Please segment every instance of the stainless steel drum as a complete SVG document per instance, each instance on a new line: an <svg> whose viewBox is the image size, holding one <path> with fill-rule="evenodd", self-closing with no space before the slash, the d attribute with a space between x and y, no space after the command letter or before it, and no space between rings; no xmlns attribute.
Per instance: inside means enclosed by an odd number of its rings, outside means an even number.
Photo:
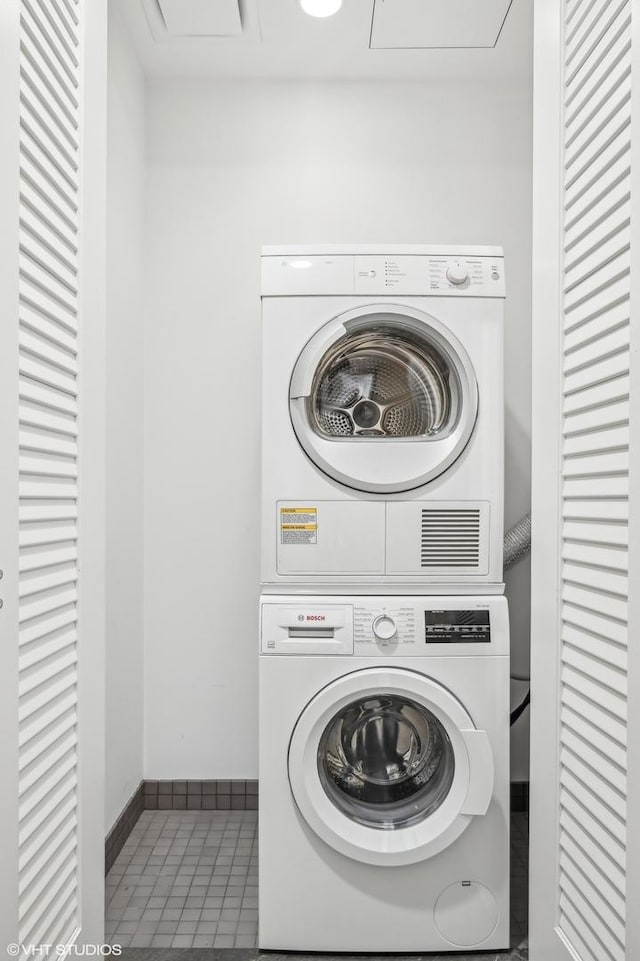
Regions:
<svg viewBox="0 0 640 961"><path fill-rule="evenodd" d="M434 437L447 431L455 418L455 398L458 392L456 376L443 352L432 342L412 331L403 331L397 326L382 326L375 329L348 334L332 345L319 364L310 395L312 422L317 433L334 438L353 436L409 438Z"/></svg>

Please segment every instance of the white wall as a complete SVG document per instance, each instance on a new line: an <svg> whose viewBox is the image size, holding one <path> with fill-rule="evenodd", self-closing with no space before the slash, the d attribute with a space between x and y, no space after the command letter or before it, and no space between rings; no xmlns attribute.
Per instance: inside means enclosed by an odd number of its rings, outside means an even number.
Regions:
<svg viewBox="0 0 640 961"><path fill-rule="evenodd" d="M143 486L143 280L145 160L145 79L113 3L109 4L107 210L107 540L106 781L106 831L110 829L143 776L143 519L142 508Z"/></svg>
<svg viewBox="0 0 640 961"><path fill-rule="evenodd" d="M460 85L235 81L206 84L157 82L148 88L148 284L145 315L145 776L156 778L252 777L256 776L257 636L260 384L259 250L262 243L292 242L465 243L502 244L506 253L508 293L506 336L507 465L506 524L511 525L529 507L531 98L527 88ZM523 568L509 582L518 665L526 667L525 654L517 649L528 635L528 574ZM527 757L519 744L514 774Z"/></svg>

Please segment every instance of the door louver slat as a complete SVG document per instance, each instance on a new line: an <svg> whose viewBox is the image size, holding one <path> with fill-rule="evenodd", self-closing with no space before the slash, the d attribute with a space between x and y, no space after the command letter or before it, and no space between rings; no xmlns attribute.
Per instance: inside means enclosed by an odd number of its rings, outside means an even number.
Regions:
<svg viewBox="0 0 640 961"><path fill-rule="evenodd" d="M79 197L79 18L76 0L21 0L20 75L20 169L19 442L20 446L19 721L19 940L25 944L65 944L79 927L77 782L78 542L77 466L78 458L78 219Z"/></svg>
<svg viewBox="0 0 640 961"><path fill-rule="evenodd" d="M561 712L562 721L568 730L576 734L588 743L591 743L620 767L623 767L626 761L626 752L623 746L617 743L613 738L576 712L565 706Z"/></svg>
<svg viewBox="0 0 640 961"><path fill-rule="evenodd" d="M585 120L594 116L600 106L616 88L616 78L621 78L629 74L625 60L625 55L629 52L630 46L628 38L624 31L613 42L602 57L577 96L573 97L571 105L567 107L565 120L569 146L576 129L580 129ZM613 84L611 88L601 89L602 81L609 77L613 78Z"/></svg>
<svg viewBox="0 0 640 961"><path fill-rule="evenodd" d="M595 5L599 15L587 37L578 50L574 47L574 55L569 50L565 61L566 77L567 102L570 102L587 78L591 74L617 37L617 30L621 29L623 18L630 8L629 0L617 0L613 2L601 3Z"/></svg>
<svg viewBox="0 0 640 961"><path fill-rule="evenodd" d="M53 31L37 0L22 0L21 7L21 24L26 35L31 37L56 74L61 85L65 89L74 108L78 109L78 101L75 92L78 86L77 66L69 56L65 47L60 41L55 31Z"/></svg>
<svg viewBox="0 0 640 961"><path fill-rule="evenodd" d="M580 244L597 245L601 233L608 234L628 217L628 209L624 209L630 198L629 168L629 154L625 153L617 165L617 169L611 183L605 185L604 192L600 183L595 188L587 192L570 212L570 218L567 222L564 237L564 250L570 255Z"/></svg>
<svg viewBox="0 0 640 961"><path fill-rule="evenodd" d="M624 899L624 845L613 835L577 801L574 791L583 791L578 783L569 776L565 780L571 787L562 786L560 825L568 840L568 851L572 846L583 852L584 856L589 859L608 877L620 896Z"/></svg>
<svg viewBox="0 0 640 961"><path fill-rule="evenodd" d="M59 103L47 84L42 82L38 86L34 81L33 72L27 73L23 67L20 74L21 86L21 95L32 101L31 113L36 111L46 118L45 122L51 125L56 137L62 138L62 142L66 145L67 149L77 150L78 145L75 127L68 123L67 115L59 110ZM42 79L39 75L40 71L36 70L40 80ZM35 70L35 64L31 63Z"/></svg>
<svg viewBox="0 0 640 961"><path fill-rule="evenodd" d="M629 334L627 329L629 322L629 316L614 318L609 316L601 319L599 324L590 329L584 326L573 334L573 342L565 345L565 369L568 373L580 369L597 362L600 357L607 358L627 349ZM624 309L619 314L628 313Z"/></svg>
<svg viewBox="0 0 640 961"><path fill-rule="evenodd" d="M618 134L601 145L601 150L592 158L592 162L581 166L572 172L572 176L567 181L565 192L565 208L569 215L569 225L573 226L577 218L581 216L597 203L603 200L607 191L617 186L626 175L630 161L627 137L628 126L619 129Z"/></svg>
<svg viewBox="0 0 640 961"><path fill-rule="evenodd" d="M618 72L613 72L598 105L594 107L591 116L584 118L582 125L571 134L567 141L566 167L568 171L576 164L580 164L582 169L592 162L595 156L614 138L618 136L618 131L626 126L628 122L625 116L625 107L631 98L630 68L623 61L623 68Z"/></svg>
<svg viewBox="0 0 640 961"><path fill-rule="evenodd" d="M598 901L601 912L608 917L608 925L621 937L623 932L624 902L615 888L596 866L576 847L571 845L561 856L560 867L566 874L572 874L574 869L583 881L589 892L590 897ZM600 892L604 888L605 898L601 897Z"/></svg>
<svg viewBox="0 0 640 961"><path fill-rule="evenodd" d="M22 214L27 211L49 221L60 234L64 243L76 253L77 212L68 210L52 193L38 168L24 154L21 158L21 190L20 197Z"/></svg>

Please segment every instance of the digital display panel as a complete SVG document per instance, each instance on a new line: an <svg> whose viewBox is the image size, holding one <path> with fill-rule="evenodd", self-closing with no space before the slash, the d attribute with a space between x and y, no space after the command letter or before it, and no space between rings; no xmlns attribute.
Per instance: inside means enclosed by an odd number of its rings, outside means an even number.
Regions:
<svg viewBox="0 0 640 961"><path fill-rule="evenodd" d="M489 610L431 610L425 611L425 643L489 643L491 639L490 634L490 621Z"/></svg>

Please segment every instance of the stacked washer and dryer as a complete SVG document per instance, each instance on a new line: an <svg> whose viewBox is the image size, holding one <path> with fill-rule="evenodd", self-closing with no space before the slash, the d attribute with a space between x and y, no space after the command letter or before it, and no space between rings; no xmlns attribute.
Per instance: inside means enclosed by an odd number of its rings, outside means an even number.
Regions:
<svg viewBox="0 0 640 961"><path fill-rule="evenodd" d="M261 600L260 604L259 941L261 949L338 952L429 952L502 949L509 946L509 626L502 574L503 502L503 254L499 248L264 247L262 259L263 397Z"/></svg>

